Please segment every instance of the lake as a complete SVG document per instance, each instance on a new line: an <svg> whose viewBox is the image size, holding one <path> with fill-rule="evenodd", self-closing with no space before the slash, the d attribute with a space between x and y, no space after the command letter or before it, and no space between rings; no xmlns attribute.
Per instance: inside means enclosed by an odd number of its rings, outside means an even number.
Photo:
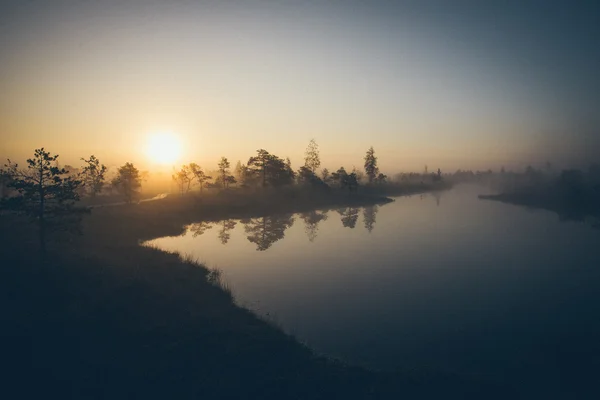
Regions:
<svg viewBox="0 0 600 400"><path fill-rule="evenodd" d="M600 232L583 223L560 221L555 213L477 199L477 194L486 193L485 187L463 185L450 191L396 198L393 203L373 207L331 209L298 214L190 225L183 236L154 239L148 243L163 249L190 255L211 268L219 268L239 304L271 320L319 353L338 358L353 364L382 370L421 369L479 375L516 385L523 391L573 394L596 379L600 365Z"/></svg>

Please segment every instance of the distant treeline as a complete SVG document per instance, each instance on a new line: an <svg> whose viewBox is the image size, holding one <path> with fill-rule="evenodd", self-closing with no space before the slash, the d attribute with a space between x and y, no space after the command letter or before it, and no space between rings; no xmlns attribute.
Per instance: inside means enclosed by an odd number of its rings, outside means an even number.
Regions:
<svg viewBox="0 0 600 400"><path fill-rule="evenodd" d="M181 166L179 170L174 171L172 178L181 194L189 192L196 188L201 192L206 188L215 188L226 189L234 187L241 188L247 188L270 187L275 188L292 185L298 185L307 189L326 190L335 189L348 191L349 193L357 191L359 187L377 187L391 183L388 176L379 171L378 160L373 147L369 148L364 157L364 169L353 168L349 171L343 166L334 171L330 171L326 168L321 169L321 160L317 143L312 139L305 152L304 164L297 170L293 169L289 158L284 159L263 149L257 150L256 155L250 157L246 163L238 161L232 170L230 161L226 157L222 157L216 171L210 172L194 162ZM441 173L433 175L433 180L441 180ZM419 173L419 179L423 181L423 176ZM429 179L428 174L425 179Z"/></svg>
<svg viewBox="0 0 600 400"><path fill-rule="evenodd" d="M284 159L261 148L244 163L239 160L233 168L227 157L221 157L216 169L205 168L195 162L187 164L173 170L171 178L179 193L183 194L194 191L202 193L206 189L218 190L258 188L265 187L277 188L293 185L312 190L343 190L349 193L356 192L360 187L383 194L386 185L403 183L422 184L442 181L442 174L439 168L436 172L428 173L426 167L424 173L398 174L392 179L380 171L374 149L370 147L365 154L363 169L354 167L350 170L342 166L333 172L321 166L321 160L318 146L314 139L309 142L305 152L304 163L297 170L293 169L289 158ZM88 158L80 158L84 165L78 166L67 165L61 166L58 155L53 155L43 149L39 149L42 153L27 161L27 167L23 169L9 160L0 171L0 198L17 196L21 193L16 182L21 179L30 180L32 176L39 175L40 162L44 158L48 164L49 178L54 179L61 178L63 183L69 182L78 198L89 198L94 199L98 196L120 196L122 201L129 203L139 199L142 187L148 179L150 173L139 169L133 163L127 162L112 172L93 155ZM46 185L48 181L32 183Z"/></svg>
<svg viewBox="0 0 600 400"><path fill-rule="evenodd" d="M536 208L542 208L556 212L562 220L590 220L591 226L600 227L600 164L591 164L587 170L573 169L556 170L548 163L544 168L535 168L530 166L519 172L508 172L503 169L499 172L480 175L479 179L485 181L496 194L492 195L483 195L479 198L494 200Z"/></svg>
<svg viewBox="0 0 600 400"><path fill-rule="evenodd" d="M250 198L253 192L262 192L261 196L279 196L280 189L286 188L287 197L318 192L322 195L329 192L346 193L351 196L360 189L363 194L404 194L444 188L442 174L439 168L436 173L410 174L392 183L379 169L377 157L372 146L367 150L364 159L363 170L354 168L348 172L343 166L331 172L326 168L320 169L321 163L318 145L313 138L305 151L304 163L297 171L292 168L290 158L284 159L260 148L245 164L238 161L233 170L227 157L222 157L215 172L208 172L196 163L187 164L174 171L171 177L181 195L194 191L201 194L205 189L220 191L236 190ZM81 159L82 167L59 164L59 156L40 148L35 150L32 158L28 159L24 167L8 160L0 171L0 213L9 212L30 217L40 228L40 244L43 251L47 228L71 229L80 219L80 215L90 210L77 204L83 198L87 198L86 207L104 203L96 197L112 198L112 194L119 196L113 204L139 202L142 185L148 175L129 162L119 167L112 177L108 177L108 168L94 155Z"/></svg>
<svg viewBox="0 0 600 400"><path fill-rule="evenodd" d="M446 175L446 179L451 180L456 183L463 182L479 182L489 184L496 193L514 193L550 191L576 197L596 195L600 189L600 164L595 163L590 165L586 170L576 169L556 169L548 162L544 167L536 168L530 165L520 171L506 171L503 167L498 171L468 171L458 170L453 174Z"/></svg>

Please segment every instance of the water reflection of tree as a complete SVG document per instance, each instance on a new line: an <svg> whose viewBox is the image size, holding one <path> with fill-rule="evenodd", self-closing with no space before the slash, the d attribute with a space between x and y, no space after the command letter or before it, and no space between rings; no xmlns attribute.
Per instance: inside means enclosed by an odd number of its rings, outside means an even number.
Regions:
<svg viewBox="0 0 600 400"><path fill-rule="evenodd" d="M258 218L254 218L242 221L245 231L248 235L247 237L249 241L256 244L258 251L264 251L271 247L272 244L284 237L285 230L293 225L294 219L292 215L277 215Z"/></svg>
<svg viewBox="0 0 600 400"><path fill-rule="evenodd" d="M378 211L378 206L376 205L371 205L373 206L368 206L364 207L363 212L364 225L370 234L374 228L374 226L376 222L376 215Z"/></svg>
<svg viewBox="0 0 600 400"><path fill-rule="evenodd" d="M439 206L441 201L442 196L442 192L440 191L434 191L430 193L434 198L436 202L436 205Z"/></svg>
<svg viewBox="0 0 600 400"><path fill-rule="evenodd" d="M344 227L355 228L358 219L359 209L354 207L349 207L345 208L341 208L336 211L341 215L341 220Z"/></svg>
<svg viewBox="0 0 600 400"><path fill-rule="evenodd" d="M208 230L212 228L212 224L207 222L198 222L200 223L196 223L189 225L188 230L193 233L191 234L194 238L203 234Z"/></svg>
<svg viewBox="0 0 600 400"><path fill-rule="evenodd" d="M230 231L234 229L237 224L237 222L233 220L224 220L219 223L220 229L218 235L218 237L220 241L223 245L227 244L230 239Z"/></svg>
<svg viewBox="0 0 600 400"><path fill-rule="evenodd" d="M305 225L305 231L307 235L310 242L313 242L317 235L318 229L318 224L322 221L327 220L327 213L325 212L309 211L311 212L301 213L300 218L304 221Z"/></svg>

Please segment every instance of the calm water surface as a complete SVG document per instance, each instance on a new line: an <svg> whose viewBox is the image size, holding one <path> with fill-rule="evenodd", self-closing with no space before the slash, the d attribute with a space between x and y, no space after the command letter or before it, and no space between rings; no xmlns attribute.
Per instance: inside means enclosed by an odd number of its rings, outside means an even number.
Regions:
<svg viewBox="0 0 600 400"><path fill-rule="evenodd" d="M533 387L542 386L567 393L595 378L600 366L600 232L583 223L558 221L557 214L477 199L484 188L463 186L448 192L399 198L393 203L381 206L337 209L298 214L190 225L185 236L158 238L150 242L160 248L192 255L210 267L220 269L239 303L276 321L280 326L317 351L356 364L378 369L419 368L481 374Z"/></svg>

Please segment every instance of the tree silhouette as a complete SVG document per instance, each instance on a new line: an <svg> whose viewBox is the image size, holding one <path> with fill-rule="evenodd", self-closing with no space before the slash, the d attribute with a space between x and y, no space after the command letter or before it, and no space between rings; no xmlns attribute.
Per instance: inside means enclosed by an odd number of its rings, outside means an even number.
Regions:
<svg viewBox="0 0 600 400"><path fill-rule="evenodd" d="M262 185L265 186L269 185L275 187L281 186L293 183L294 179L294 173L291 167L291 162L287 162L263 149L259 149L256 156L250 158L247 164L249 169L257 176L262 177Z"/></svg>
<svg viewBox="0 0 600 400"><path fill-rule="evenodd" d="M347 173L344 167L342 167L335 172L331 174L331 180L337 184L340 189L348 189L350 193L357 190L358 186L358 181L356 173L353 172L350 174Z"/></svg>
<svg viewBox="0 0 600 400"><path fill-rule="evenodd" d="M322 179L325 184L328 184L331 177L330 174L329 170L326 168L325 167L322 171L321 176Z"/></svg>
<svg viewBox="0 0 600 400"><path fill-rule="evenodd" d="M377 165L377 158L374 151L372 145L367 152L364 159L364 166L367 177L369 183L373 183L377 176L379 172Z"/></svg>
<svg viewBox="0 0 600 400"><path fill-rule="evenodd" d="M347 184L347 186L349 190L349 192L355 191L357 190L359 185L357 176L355 172L352 172L352 173L348 175Z"/></svg>
<svg viewBox="0 0 600 400"><path fill-rule="evenodd" d="M234 176L233 175L229 175L225 177L225 183L227 188L231 185L236 183L236 180Z"/></svg>
<svg viewBox="0 0 600 400"><path fill-rule="evenodd" d="M364 207L363 211L363 215L364 225L368 232L371 233L374 228L374 226L376 222L376 215L378 211L378 206L376 205L371 205L373 206L368 206Z"/></svg>
<svg viewBox="0 0 600 400"><path fill-rule="evenodd" d="M348 175L344 167L340 167L337 171L332 173L331 176L331 180L336 183L340 189L346 188L348 185Z"/></svg>
<svg viewBox="0 0 600 400"><path fill-rule="evenodd" d="M7 197L10 190L10 184L13 180L11 173L7 170L0 168L0 199ZM10 160L8 160L8 161L10 165Z"/></svg>
<svg viewBox="0 0 600 400"><path fill-rule="evenodd" d="M292 168L291 163L290 157L286 157L284 169L284 179L288 180L283 184L290 184L294 183L294 178L295 180L296 175Z"/></svg>
<svg viewBox="0 0 600 400"><path fill-rule="evenodd" d="M257 156L250 157L247 164L251 171L262 177L262 185L266 187L267 177L267 171L269 162L271 155L267 151L263 149L259 149L257 152Z"/></svg>
<svg viewBox="0 0 600 400"><path fill-rule="evenodd" d="M357 184L364 180L364 176L365 174L361 171L357 169L355 168L357 167L353 167L352 172L350 173L354 173L357 181Z"/></svg>
<svg viewBox="0 0 600 400"><path fill-rule="evenodd" d="M301 166L297 174L297 182L302 185L305 185L315 187L320 187L325 188L328 186L321 179L308 168L305 166Z"/></svg>
<svg viewBox="0 0 600 400"><path fill-rule="evenodd" d="M2 204L4 208L26 215L34 219L38 225L40 250L44 253L46 248L46 228L61 229L72 229L80 220L79 215L88 209L75 207L75 203L79 200L78 189L84 185L82 181L72 176L68 176L68 170L57 166L58 155L52 155L43 148L35 150L33 158L27 159L27 168L22 169L8 160L3 173L11 177L9 186L15 189L18 195L4 200Z"/></svg>
<svg viewBox="0 0 600 400"><path fill-rule="evenodd" d="M318 146L315 139L311 139L307 148L305 152L305 162L304 166L314 174L316 174L317 169L319 168L321 164Z"/></svg>
<svg viewBox="0 0 600 400"><path fill-rule="evenodd" d="M384 173L379 173L376 179L376 181L378 184L382 184L386 183L388 178L387 175L383 174Z"/></svg>
<svg viewBox="0 0 600 400"><path fill-rule="evenodd" d="M246 164L240 164L239 171L240 172L236 172L236 178L241 186L255 185L257 181L258 177L254 170L250 169Z"/></svg>
<svg viewBox="0 0 600 400"><path fill-rule="evenodd" d="M355 228L358 219L359 209L352 207L346 207L348 208L343 208L336 210L341 216L341 221L344 227L348 227L352 229Z"/></svg>
<svg viewBox="0 0 600 400"><path fill-rule="evenodd" d="M269 216L258 218L254 218L242 221L244 225L245 231L248 235L247 238L251 243L255 243L258 251L263 251L268 249L275 242L283 238L286 230L293 225L294 219L292 215L280 215L276 216Z"/></svg>
<svg viewBox="0 0 600 400"><path fill-rule="evenodd" d="M199 223L194 223L189 225L188 227L188 231L192 233L192 237L197 237L203 235L205 232L213 227L211 223L207 222L197 222Z"/></svg>
<svg viewBox="0 0 600 400"><path fill-rule="evenodd" d="M218 235L220 241L223 245L227 244L230 239L230 231L234 229L237 224L237 222L233 220L224 220L221 222L220 229Z"/></svg>
<svg viewBox="0 0 600 400"><path fill-rule="evenodd" d="M100 164L99 160L92 154L89 159L81 158L82 161L84 161L85 165L81 173L82 179L87 190L91 197L95 197L97 194L101 192L105 182L105 176L107 168L104 164Z"/></svg>
<svg viewBox="0 0 600 400"><path fill-rule="evenodd" d="M206 182L207 182L212 179L212 176L210 176L206 175L202 168L198 164L194 163L190 163L189 168L194 178L198 183L200 187L200 192L202 193Z"/></svg>
<svg viewBox="0 0 600 400"><path fill-rule="evenodd" d="M117 176L113 179L112 183L119 193L123 195L127 203L131 203L139 194L139 191L141 187L141 176L139 170L131 163L128 162L117 170Z"/></svg>
<svg viewBox="0 0 600 400"><path fill-rule="evenodd" d="M80 169L71 165L65 165L64 168L66 172L66 175L70 176L77 177L81 180L82 180L80 175L82 172ZM59 167L60 168L58 161L55 166Z"/></svg>
<svg viewBox="0 0 600 400"><path fill-rule="evenodd" d="M175 172L172 176L172 178L177 184L181 195L190 191L191 185L194 178L194 175L190 167L186 165L183 165L180 170Z"/></svg>
<svg viewBox="0 0 600 400"><path fill-rule="evenodd" d="M313 242L317 236L319 223L327 219L327 216L326 212L311 211L309 212L301 213L300 218L304 221L305 225L305 231L307 235L310 242Z"/></svg>
<svg viewBox="0 0 600 400"><path fill-rule="evenodd" d="M234 172L233 175L237 182L241 184L243 183L244 173L244 165L238 160L234 168Z"/></svg>
<svg viewBox="0 0 600 400"><path fill-rule="evenodd" d="M146 183L148 180L150 176L150 172L147 170L143 170L139 172L140 179L142 183Z"/></svg>
<svg viewBox="0 0 600 400"><path fill-rule="evenodd" d="M225 189L231 184L236 183L235 178L231 175L230 170L230 163L226 157L222 157L218 165L219 176L218 180L222 185L223 189Z"/></svg>

